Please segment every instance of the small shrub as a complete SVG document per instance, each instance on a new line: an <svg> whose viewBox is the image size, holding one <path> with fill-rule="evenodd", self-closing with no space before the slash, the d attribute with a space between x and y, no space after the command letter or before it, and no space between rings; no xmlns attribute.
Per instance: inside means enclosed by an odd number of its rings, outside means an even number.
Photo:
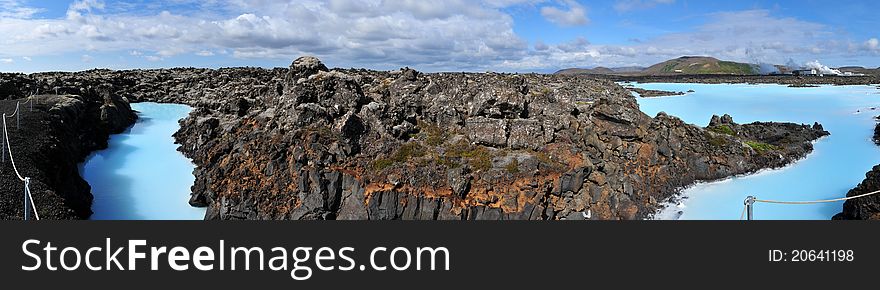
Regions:
<svg viewBox="0 0 880 290"><path fill-rule="evenodd" d="M385 169L393 165L395 162L390 159L386 158L380 158L382 159L378 159L373 162L373 168L378 171L384 170Z"/></svg>
<svg viewBox="0 0 880 290"><path fill-rule="evenodd" d="M409 161L410 159L417 158L425 156L425 151L423 147L417 143L413 142L409 142L411 143L406 143L396 150L394 154L388 158L382 158L378 159L373 162L373 166L375 170L382 170L391 166L397 163L401 163Z"/></svg>
<svg viewBox="0 0 880 290"><path fill-rule="evenodd" d="M463 159L470 165L472 169L476 171L483 170L489 170L492 166L492 158L494 157L491 151L487 148L483 146L469 144L468 142L463 139L456 143L448 145L444 156L445 162L450 163L455 159Z"/></svg>
<svg viewBox="0 0 880 290"><path fill-rule="evenodd" d="M753 141L746 141L745 143L753 149L760 154L762 154L768 151L778 150L781 149L777 146L761 142Z"/></svg>
<svg viewBox="0 0 880 290"><path fill-rule="evenodd" d="M710 138L709 143L713 146L718 147L722 147L727 145L728 143L727 139L721 136L715 136Z"/></svg>
<svg viewBox="0 0 880 290"><path fill-rule="evenodd" d="M717 125L719 126L714 126L709 128L710 131L721 134L730 135L732 136L736 134L735 133L728 125Z"/></svg>
<svg viewBox="0 0 880 290"><path fill-rule="evenodd" d="M515 158L505 166L506 171L511 174L515 174L519 173L519 166L518 159Z"/></svg>
<svg viewBox="0 0 880 290"><path fill-rule="evenodd" d="M432 146L438 146L444 143L445 140L449 137L447 132L443 129L436 125L426 122L419 120L418 122L418 126L420 130L424 137L425 144Z"/></svg>

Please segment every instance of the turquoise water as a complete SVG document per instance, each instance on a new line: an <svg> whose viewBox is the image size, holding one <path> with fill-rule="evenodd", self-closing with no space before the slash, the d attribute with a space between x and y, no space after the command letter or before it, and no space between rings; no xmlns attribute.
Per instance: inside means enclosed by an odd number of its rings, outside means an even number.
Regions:
<svg viewBox="0 0 880 290"><path fill-rule="evenodd" d="M743 209L743 201L749 194L764 199L798 201L839 198L865 178L865 173L880 162L880 148L871 141L875 121L871 118L880 114L880 110L872 110L871 107L880 107L880 90L872 86L823 86L816 88L791 88L779 85L715 84L636 84L637 87L671 91L696 91L683 96L638 99L642 111L651 116L663 111L696 125L706 126L712 115L730 114L740 124L756 121L774 121L810 124L820 122L831 135L814 142L815 150L804 159L782 169L762 171L753 175L736 177L717 182L698 184L683 191L682 199L673 202L655 217L662 219L739 219ZM814 205L783 205L760 203L755 205L754 219L804 219L827 220L842 209L842 202Z"/></svg>
<svg viewBox="0 0 880 290"><path fill-rule="evenodd" d="M93 153L81 166L80 173L91 186L94 197L92 219L99 220L179 220L202 219L206 209L191 207L188 203L190 188L194 181L192 162L177 151L172 134L179 129L178 121L188 115L192 108L184 105L149 103L133 103L131 107L139 112L139 120L124 133L110 136L108 149Z"/></svg>

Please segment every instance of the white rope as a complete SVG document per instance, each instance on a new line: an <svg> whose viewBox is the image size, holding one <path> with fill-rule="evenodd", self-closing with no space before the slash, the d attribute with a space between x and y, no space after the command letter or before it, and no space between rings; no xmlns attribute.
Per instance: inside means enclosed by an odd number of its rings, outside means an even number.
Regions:
<svg viewBox="0 0 880 290"><path fill-rule="evenodd" d="M773 203L780 204L806 204L827 203L836 202L859 198L876 194L880 193L880 190L876 191L849 197L846 197L834 199L821 200L809 201L784 201L768 200L754 199L755 202Z"/></svg>
<svg viewBox="0 0 880 290"><path fill-rule="evenodd" d="M26 181L26 180L18 171L13 158L11 148L11 144L9 143L8 132L6 124L6 119L7 117L5 113L3 115L3 133L5 140L7 149L9 154L9 158L15 173L16 173L17 177L22 181Z"/></svg>
<svg viewBox="0 0 880 290"><path fill-rule="evenodd" d="M37 209L35 205L33 197L31 193L29 185L30 183L30 178L28 177L29 178L25 178L25 190L30 202L31 207L33 210L34 216L36 220L40 220Z"/></svg>
<svg viewBox="0 0 880 290"><path fill-rule="evenodd" d="M6 117L8 117L11 118L17 116L15 115L19 113L19 108L20 104L21 103L17 102L15 111L10 115Z"/></svg>

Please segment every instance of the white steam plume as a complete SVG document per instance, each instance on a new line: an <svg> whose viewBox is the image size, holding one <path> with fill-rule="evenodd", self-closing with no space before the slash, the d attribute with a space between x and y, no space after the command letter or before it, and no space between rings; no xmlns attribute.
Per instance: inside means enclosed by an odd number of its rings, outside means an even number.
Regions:
<svg viewBox="0 0 880 290"><path fill-rule="evenodd" d="M811 61L806 63L805 66L806 67L810 69L815 69L819 74L830 75L840 75L842 74L839 70L833 69L820 63L818 60L814 60L816 61Z"/></svg>

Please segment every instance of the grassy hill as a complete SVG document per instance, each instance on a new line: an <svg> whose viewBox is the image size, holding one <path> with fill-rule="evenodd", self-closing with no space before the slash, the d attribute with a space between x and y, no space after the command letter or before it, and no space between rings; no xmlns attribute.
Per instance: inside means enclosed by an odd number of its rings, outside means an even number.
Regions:
<svg viewBox="0 0 880 290"><path fill-rule="evenodd" d="M565 75L596 74L651 75L694 74L720 74L747 75L759 73L754 65L750 64L719 60L713 57L693 56L682 57L662 62L651 66L647 68L637 67L612 68L598 67L590 69L576 68L563 69L555 73Z"/></svg>
<svg viewBox="0 0 880 290"><path fill-rule="evenodd" d="M712 57L689 56L682 57L670 60L653 65L642 71L642 74L651 75L682 74L729 74L744 75L756 73L754 66L750 64L726 61L722 61Z"/></svg>
<svg viewBox="0 0 880 290"><path fill-rule="evenodd" d="M616 72L611 69L603 67L595 67L597 68L590 69L574 68L564 69L556 72L555 74L564 75L569 75L592 74L612 74Z"/></svg>

